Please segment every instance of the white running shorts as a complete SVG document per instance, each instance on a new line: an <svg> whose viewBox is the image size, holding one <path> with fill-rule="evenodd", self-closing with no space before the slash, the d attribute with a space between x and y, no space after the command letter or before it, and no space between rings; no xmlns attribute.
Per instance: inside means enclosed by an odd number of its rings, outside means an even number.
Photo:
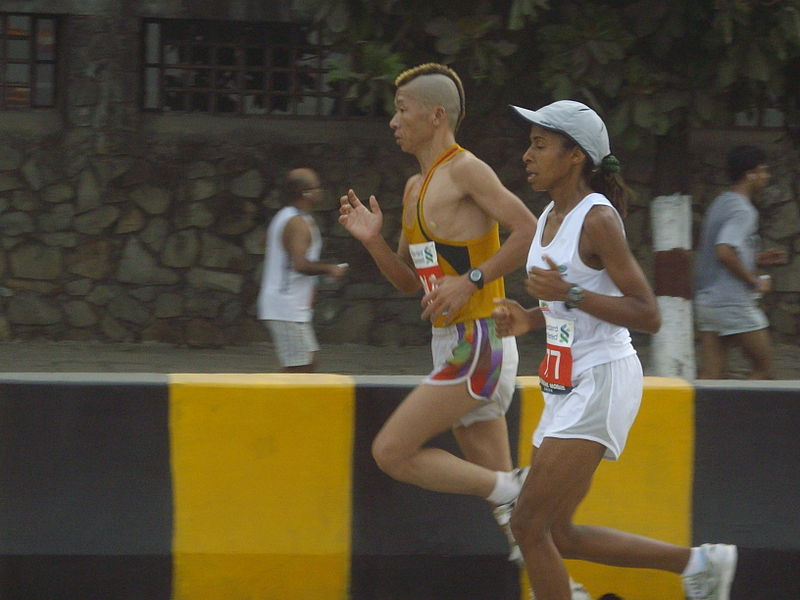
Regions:
<svg viewBox="0 0 800 600"><path fill-rule="evenodd" d="M638 356L634 354L624 358L587 369L576 378L574 388L567 394L554 394L544 393L545 407L536 430L533 435L533 445L538 448L545 437L572 439L584 439L598 442L606 447L604 459L617 460L624 449L629 432L640 407L643 388L643 372Z"/></svg>
<svg viewBox="0 0 800 600"><path fill-rule="evenodd" d="M280 364L285 368L309 365L313 363L313 353L318 351L319 347L311 322L296 322L273 320L266 320Z"/></svg>

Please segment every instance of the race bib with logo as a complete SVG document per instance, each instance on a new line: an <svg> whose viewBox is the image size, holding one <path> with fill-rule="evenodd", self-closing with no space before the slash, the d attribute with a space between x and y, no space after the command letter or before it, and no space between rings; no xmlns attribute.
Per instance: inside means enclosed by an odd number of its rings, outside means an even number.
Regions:
<svg viewBox="0 0 800 600"><path fill-rule="evenodd" d="M543 391L554 394L565 394L571 391L573 387L572 376L573 359L572 354L572 346L574 341L575 325L574 320L556 318L549 315L547 311L543 311L546 322L546 354L539 367L540 386Z"/></svg>
<svg viewBox="0 0 800 600"><path fill-rule="evenodd" d="M409 249L415 268L426 293L430 292L436 279L444 276L443 270L438 262L438 257L434 241L429 241L424 243L410 244Z"/></svg>

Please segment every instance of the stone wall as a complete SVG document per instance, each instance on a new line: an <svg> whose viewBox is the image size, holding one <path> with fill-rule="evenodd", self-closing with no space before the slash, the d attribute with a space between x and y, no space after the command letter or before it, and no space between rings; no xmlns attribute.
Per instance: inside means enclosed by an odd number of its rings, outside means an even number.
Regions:
<svg viewBox="0 0 800 600"><path fill-rule="evenodd" d="M57 111L0 112L0 340L35 338L122 341L156 341L203 346L243 343L266 339L266 332L253 316L262 260L265 225L278 207L277 184L282 173L295 166L310 166L320 171L328 198L315 212L325 239L324 259L351 263L351 274L343 284L321 283L315 323L322 342L427 344L427 325L419 320L418 298L401 297L384 281L364 250L336 222L339 195L352 186L364 199L374 192L385 211L385 235L394 245L400 232L401 189L417 165L395 147L386 121L284 120L142 113L138 108L138 58L140 17L177 15L157 13L158 3L147 3L148 14L136 14L136 3L105 2L96 14L73 15L65 20L61 47L66 49L61 106ZM771 319L781 333L798 333L800 226L797 215L798 181L794 162L784 158L765 205L765 238L790 250L792 264L774 270L777 292L767 299ZM502 179L537 215L545 201L527 190L520 160L526 136L505 117L466 120L461 142L492 165ZM645 153L628 157L627 175L641 193L626 222L631 246L647 272L652 273L648 208L652 158ZM694 144L697 168L693 189L698 217L720 185L719 153L702 140ZM521 270L507 279L510 296L523 299ZM721 144L731 136L717 132L711 137ZM786 141L770 139L774 147L786 148Z"/></svg>

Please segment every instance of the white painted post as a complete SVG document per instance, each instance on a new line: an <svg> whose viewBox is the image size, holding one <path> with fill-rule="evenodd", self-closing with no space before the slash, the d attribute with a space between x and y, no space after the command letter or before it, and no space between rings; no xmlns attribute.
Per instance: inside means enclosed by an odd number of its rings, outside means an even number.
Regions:
<svg viewBox="0 0 800 600"><path fill-rule="evenodd" d="M691 249L691 236L692 214L690 196L677 194L670 196L659 196L653 200L651 210L654 251L656 255L656 284L657 300L661 311L662 323L661 330L652 337L651 358L655 375L693 380L696 376L693 314L691 297L685 297L659 293L664 289L691 289L691 274L688 270L688 253ZM685 267L676 272L672 268L660 273L657 265L671 262L677 256L686 256ZM682 281L662 281L665 276L673 278L678 276Z"/></svg>

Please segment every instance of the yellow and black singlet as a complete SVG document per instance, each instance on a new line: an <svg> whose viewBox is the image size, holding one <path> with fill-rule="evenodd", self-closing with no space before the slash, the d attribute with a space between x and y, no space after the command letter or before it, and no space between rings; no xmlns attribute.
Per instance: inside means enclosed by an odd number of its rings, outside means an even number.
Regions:
<svg viewBox="0 0 800 600"><path fill-rule="evenodd" d="M484 262L500 249L499 226L496 222L484 236L464 241L456 241L439 238L430 232L424 220L423 204L429 183L437 168L451 159L457 154L466 150L455 143L438 157L424 179L418 197L416 211L416 218L410 226L403 219L403 232L409 244L419 244L434 241L439 263L445 275L461 275ZM474 292L468 301L457 313L452 323L489 317L494 309L493 298L505 297L504 282L502 277L486 283L483 288ZM432 324L436 327L442 327L444 319L440 319Z"/></svg>

